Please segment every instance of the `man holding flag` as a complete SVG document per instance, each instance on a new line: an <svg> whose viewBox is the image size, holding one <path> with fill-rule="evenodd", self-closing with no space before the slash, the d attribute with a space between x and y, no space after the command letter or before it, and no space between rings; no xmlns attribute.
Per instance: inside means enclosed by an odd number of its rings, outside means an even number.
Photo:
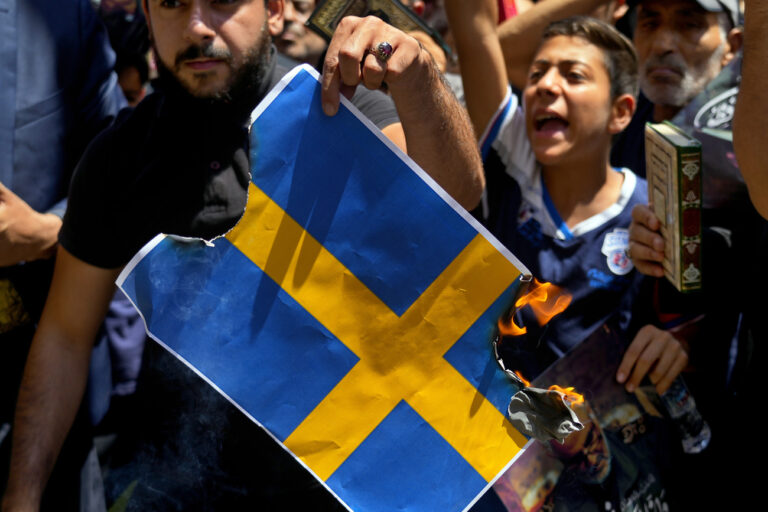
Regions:
<svg viewBox="0 0 768 512"><path fill-rule="evenodd" d="M85 386L91 344L114 290L115 279L132 256L159 232L210 239L229 231L238 221L246 204L249 174L247 124L252 110L286 71L277 67L270 39L282 31L284 0L143 0L161 78L162 89L122 116L89 147L76 172L62 229L53 285L29 355L16 413L10 478L2 504L4 512L40 509L45 483L76 411ZM460 204L469 209L478 203L483 186L480 158L469 121L434 67L432 58L414 39L375 18L347 18L341 21L328 49L323 69L321 100L323 111L330 117L338 111L341 93L350 96L360 84L373 91L386 84L396 107L399 122L382 113L381 100L374 100L384 134L406 152ZM215 495L196 496L176 483L165 488L180 494L161 498L181 509L217 509L243 502L220 496L230 485L233 496L255 491L238 488L238 475L231 479L186 466L189 489L201 481L220 478ZM315 502L307 483L281 481L283 492L266 482L271 488L250 503L270 507L289 501L298 504ZM257 449L261 460L247 461L255 466L276 466L262 447ZM202 453L197 460L204 466L207 454Z"/></svg>

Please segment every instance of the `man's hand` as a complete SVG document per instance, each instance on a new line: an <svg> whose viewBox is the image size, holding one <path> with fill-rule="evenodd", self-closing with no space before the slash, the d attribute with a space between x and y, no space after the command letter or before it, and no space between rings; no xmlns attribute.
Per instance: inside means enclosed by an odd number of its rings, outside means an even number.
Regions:
<svg viewBox="0 0 768 512"><path fill-rule="evenodd" d="M322 94L323 109L327 115L333 115L338 111L340 92L351 98L357 85L362 84L369 89L379 89L384 82L394 96L400 91L410 90L415 92L420 87L419 78L423 78L424 72L433 66L432 58L422 47L417 40L374 16L363 18L348 16L341 20L329 45L323 67ZM392 48L392 55L386 62L376 56L375 49L382 42L388 42Z"/></svg>
<svg viewBox="0 0 768 512"><path fill-rule="evenodd" d="M464 208L471 209L478 205L484 186L484 178L480 154L468 116L442 78L431 55L412 37L374 17L359 18L350 16L340 22L329 45L323 67L321 99L326 115L335 115L339 108L340 94L351 97L356 86L361 84L370 89L378 89L385 82L392 97L400 120L401 130L384 130L385 134L398 145L449 194ZM392 46L391 58L383 59L376 55L379 44L385 42Z"/></svg>
<svg viewBox="0 0 768 512"><path fill-rule="evenodd" d="M53 214L42 214L34 210L25 202L0 182L0 267L14 265L22 261L28 261L46 258L52 256L61 224L61 219Z"/></svg>
<svg viewBox="0 0 768 512"><path fill-rule="evenodd" d="M661 225L659 220L647 205L637 204L632 211L632 221L629 228L629 241L628 254L637 270L643 274L655 277L661 277L665 274L661 263L664 257L664 241L659 232Z"/></svg>
<svg viewBox="0 0 768 512"><path fill-rule="evenodd" d="M639 386L642 379L647 375L659 394L664 393L670 386L673 381L688 364L688 355L681 342L668 332L651 325L646 325L640 330L628 348L617 371L616 378L618 382L624 384L627 391L632 393Z"/></svg>

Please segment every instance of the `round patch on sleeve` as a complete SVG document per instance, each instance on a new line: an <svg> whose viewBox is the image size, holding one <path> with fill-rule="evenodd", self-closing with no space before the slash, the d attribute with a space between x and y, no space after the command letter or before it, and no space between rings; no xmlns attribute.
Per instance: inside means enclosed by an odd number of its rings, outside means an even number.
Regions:
<svg viewBox="0 0 768 512"><path fill-rule="evenodd" d="M627 254L628 244L628 229L617 228L606 235L603 242L601 251L607 258L607 265L612 273L618 275L627 275L634 267Z"/></svg>

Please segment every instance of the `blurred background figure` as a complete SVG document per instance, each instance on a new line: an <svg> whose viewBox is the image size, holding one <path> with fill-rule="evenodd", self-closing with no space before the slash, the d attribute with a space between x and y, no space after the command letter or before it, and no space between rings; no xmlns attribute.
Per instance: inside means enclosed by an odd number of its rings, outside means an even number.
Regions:
<svg viewBox="0 0 768 512"><path fill-rule="evenodd" d="M118 82L130 106L135 106L145 97L148 92L149 72L149 66L146 56L139 53L128 53L121 55L119 53L115 66L115 70L118 75Z"/></svg>
<svg viewBox="0 0 768 512"><path fill-rule="evenodd" d="M118 82L129 104L134 107L144 98L149 91L150 68L149 63L149 53L150 45L147 25L140 4L140 0L102 0L98 6L98 11L107 29L111 45L116 54L115 70L118 76Z"/></svg>
<svg viewBox="0 0 768 512"><path fill-rule="evenodd" d="M323 38L305 25L316 6L315 0L285 0L284 27L283 31L274 41L279 52L286 56L299 62L307 63L313 66L318 66L322 54L326 51L327 43Z"/></svg>

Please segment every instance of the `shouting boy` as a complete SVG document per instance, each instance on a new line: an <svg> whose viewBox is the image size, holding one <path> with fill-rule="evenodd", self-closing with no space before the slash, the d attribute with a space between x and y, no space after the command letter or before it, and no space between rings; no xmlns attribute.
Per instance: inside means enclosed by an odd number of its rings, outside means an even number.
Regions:
<svg viewBox="0 0 768 512"><path fill-rule="evenodd" d="M613 168L608 161L612 138L629 124L635 109L637 90L637 58L631 42L607 24L592 18L574 17L549 25L530 65L520 107L509 86L504 59L495 28L494 2L467 3L454 0L445 2L457 45L469 114L478 133L485 128L481 141L487 184L482 213L486 225L537 277L566 289L574 297L569 308L550 323L544 337L530 335L527 342L513 344L515 361L523 372L534 376L614 315L621 329L629 328L630 310L640 278L626 254L632 206L647 202L647 185L630 170ZM687 362L686 352L670 334L649 325L640 329L619 369L619 379L636 384L647 373L659 392L665 391ZM663 351L655 357L636 358L644 347L659 339L678 350Z"/></svg>

